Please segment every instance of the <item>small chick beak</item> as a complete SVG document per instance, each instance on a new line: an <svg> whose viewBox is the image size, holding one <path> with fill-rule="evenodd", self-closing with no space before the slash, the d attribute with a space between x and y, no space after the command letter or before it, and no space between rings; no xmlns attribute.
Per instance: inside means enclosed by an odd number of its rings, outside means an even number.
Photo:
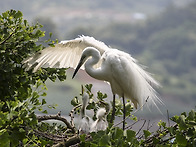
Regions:
<svg viewBox="0 0 196 147"><path fill-rule="evenodd" d="M82 59L81 59L78 64L73 74L72 79L74 78L80 68L83 64L84 63Z"/></svg>

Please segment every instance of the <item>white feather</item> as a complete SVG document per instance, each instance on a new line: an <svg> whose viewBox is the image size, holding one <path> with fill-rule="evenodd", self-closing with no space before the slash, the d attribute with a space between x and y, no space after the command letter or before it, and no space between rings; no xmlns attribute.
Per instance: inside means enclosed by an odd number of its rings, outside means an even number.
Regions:
<svg viewBox="0 0 196 147"><path fill-rule="evenodd" d="M106 112L105 108L99 108L97 112L97 116L96 114L97 120L93 122L90 128L90 132L96 132L102 130L106 130L107 126L108 128L108 123L105 117L106 116Z"/></svg>
<svg viewBox="0 0 196 147"><path fill-rule="evenodd" d="M96 40L92 37L86 36L81 36L73 40L63 41L62 41L58 44L55 45L55 47L48 47L38 52L34 55L22 61L24 62L21 63L26 64L26 70L30 70L33 66L33 72L36 72L39 68L44 67L44 68L49 67L54 68L52 67L59 68L66 68L70 67L75 68L77 65L80 59L81 55L83 51L86 47L93 47L97 48L100 52L102 54L107 50L110 48L102 42ZM81 68L84 69L84 67Z"/></svg>

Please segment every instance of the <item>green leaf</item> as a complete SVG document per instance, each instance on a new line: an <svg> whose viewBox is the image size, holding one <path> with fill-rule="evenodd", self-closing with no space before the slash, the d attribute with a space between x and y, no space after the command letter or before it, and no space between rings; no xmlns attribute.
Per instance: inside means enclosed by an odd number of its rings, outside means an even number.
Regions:
<svg viewBox="0 0 196 147"><path fill-rule="evenodd" d="M76 106L79 104L79 101L77 97L74 97L71 101L71 105Z"/></svg>
<svg viewBox="0 0 196 147"><path fill-rule="evenodd" d="M143 130L145 138L145 139L151 135L151 132L147 130Z"/></svg>
<svg viewBox="0 0 196 147"><path fill-rule="evenodd" d="M18 11L15 15L15 17L16 19L22 17L23 15L21 11Z"/></svg>
<svg viewBox="0 0 196 147"><path fill-rule="evenodd" d="M158 122L158 126L161 127L161 126L165 128L166 127L166 123L161 120Z"/></svg>
<svg viewBox="0 0 196 147"><path fill-rule="evenodd" d="M173 127L169 127L168 130L171 135L174 135L175 131L174 133L174 128Z"/></svg>
<svg viewBox="0 0 196 147"><path fill-rule="evenodd" d="M80 140L83 142L85 142L86 134L82 134L81 136L80 134Z"/></svg>
<svg viewBox="0 0 196 147"><path fill-rule="evenodd" d="M9 147L10 146L10 142L9 137L10 137L7 130L6 129L2 129L1 131L0 129L0 146L3 147Z"/></svg>
<svg viewBox="0 0 196 147"><path fill-rule="evenodd" d="M120 139L123 135L123 130L120 128L116 127L114 130L113 139Z"/></svg>
<svg viewBox="0 0 196 147"><path fill-rule="evenodd" d="M47 110L43 110L45 111L41 111L43 112L41 113L48 114Z"/></svg>
<svg viewBox="0 0 196 147"><path fill-rule="evenodd" d="M104 94L99 91L97 93L97 98L101 100L105 99L106 97L107 99L107 94Z"/></svg>
<svg viewBox="0 0 196 147"><path fill-rule="evenodd" d="M136 132L132 130L127 130L126 132L127 136L127 140L128 142L132 142L132 139L135 138Z"/></svg>
<svg viewBox="0 0 196 147"><path fill-rule="evenodd" d="M186 130L187 128L187 126L185 120L185 116L183 115L182 114L179 118L179 122L180 120L179 125L180 130Z"/></svg>
<svg viewBox="0 0 196 147"><path fill-rule="evenodd" d="M43 96L47 96L47 94L48 93L44 92L40 95Z"/></svg>
<svg viewBox="0 0 196 147"><path fill-rule="evenodd" d="M188 115L189 120L194 120L195 116L195 114L194 110L191 110L189 113L189 117Z"/></svg>
<svg viewBox="0 0 196 147"><path fill-rule="evenodd" d="M5 129L1 129L0 132L0 136L7 132L7 130Z"/></svg>
<svg viewBox="0 0 196 147"><path fill-rule="evenodd" d="M177 121L179 118L180 117L176 115L172 117L171 120L175 122L177 122Z"/></svg>
<svg viewBox="0 0 196 147"><path fill-rule="evenodd" d="M52 47L54 47L56 46L52 43L47 44Z"/></svg>
<svg viewBox="0 0 196 147"><path fill-rule="evenodd" d="M88 89L87 90L91 92L92 84L87 84L84 86Z"/></svg>
<svg viewBox="0 0 196 147"><path fill-rule="evenodd" d="M130 115L130 113L133 109L133 105L132 107L131 102L127 102L129 103L126 103L125 107L126 111L126 116Z"/></svg>
<svg viewBox="0 0 196 147"><path fill-rule="evenodd" d="M27 20L24 20L24 25L27 26Z"/></svg>
<svg viewBox="0 0 196 147"><path fill-rule="evenodd" d="M52 36L52 32L49 32L50 39Z"/></svg>
<svg viewBox="0 0 196 147"><path fill-rule="evenodd" d="M44 37L45 36L45 32L40 30L37 30L35 34L35 36L40 37Z"/></svg>
<svg viewBox="0 0 196 147"><path fill-rule="evenodd" d="M2 12L2 16L5 18L9 17L8 16L8 11L7 11L3 13Z"/></svg>
<svg viewBox="0 0 196 147"><path fill-rule="evenodd" d="M107 135L103 135L105 136L102 136L99 142L100 147L101 146L105 146L105 147L109 145L109 136Z"/></svg>
<svg viewBox="0 0 196 147"><path fill-rule="evenodd" d="M90 142L90 147L98 147L98 144L97 144Z"/></svg>
<svg viewBox="0 0 196 147"><path fill-rule="evenodd" d="M46 104L46 100L44 99L42 99L42 105Z"/></svg>
<svg viewBox="0 0 196 147"><path fill-rule="evenodd" d="M155 145L159 143L159 139L155 137L153 137L153 144Z"/></svg>
<svg viewBox="0 0 196 147"><path fill-rule="evenodd" d="M183 136L184 135L178 132L176 135L176 140L179 145L186 146L187 145L187 141L185 137Z"/></svg>

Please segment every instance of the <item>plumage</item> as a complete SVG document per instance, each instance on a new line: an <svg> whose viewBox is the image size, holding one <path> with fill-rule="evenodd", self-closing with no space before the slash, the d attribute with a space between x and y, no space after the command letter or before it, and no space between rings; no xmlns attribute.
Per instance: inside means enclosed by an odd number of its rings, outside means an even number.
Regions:
<svg viewBox="0 0 196 147"><path fill-rule="evenodd" d="M26 70L30 70L33 66L33 72L35 72L40 68L42 67L47 68L47 67L54 68L69 68L67 67L75 68L80 59L82 53L85 48L90 46L93 47L94 47L100 51L100 54L102 54L107 50L109 49L107 45L106 45L102 42L96 40L92 37L86 36L81 36L75 39L66 41L62 41L58 44L55 45L55 47L48 47L36 53L36 54L25 59L22 63L25 64ZM83 69L84 69L84 67L80 67Z"/></svg>
<svg viewBox="0 0 196 147"><path fill-rule="evenodd" d="M159 86L158 82L157 82L152 78L150 74L145 71L138 65L136 60L128 54L122 51L120 51L116 49L109 49L104 52L102 56L100 55L99 51L95 48L91 47L87 47L83 52L81 58L73 76L75 76L75 75L82 64L86 61L85 65L85 69L88 74L92 77L96 79L106 81L110 83L111 89L113 93L118 95L121 97L125 97L131 100L136 108L143 105L148 97L150 102L156 105L156 101L161 102L161 101L158 97L156 92L151 85L155 86ZM100 67L98 68L93 68L93 65L97 63L102 57L102 62ZM92 58L88 57L92 56Z"/></svg>
<svg viewBox="0 0 196 147"><path fill-rule="evenodd" d="M78 119L77 120L77 129L82 133L86 133L90 132L90 127L93 121L86 113L86 108L88 104L89 100L89 97L87 93L85 92L84 91L82 98L82 105L80 115Z"/></svg>
<svg viewBox="0 0 196 147"><path fill-rule="evenodd" d="M136 108L143 105L147 98L151 103L156 105L156 101L162 103L153 87L154 86L159 86L159 83L147 72L136 62L138 61L129 55L129 54L119 50L110 48L102 42L96 40L92 37L82 36L73 40L66 41L62 41L54 47L49 47L24 60L23 63L26 64L26 69L28 70L32 68L35 73L40 67L46 67L65 68L69 67L76 68L73 78L81 66L81 68L84 69L83 64L87 73L94 78L101 80L106 81L110 83L113 94L117 94L121 97L125 97L131 100Z"/></svg>
<svg viewBox="0 0 196 147"><path fill-rule="evenodd" d="M112 50L107 50L103 55L103 62L102 64L104 68L108 68L108 67L112 68L109 70L105 69L103 70L107 70L107 75L108 73L107 81L112 84L111 85L112 90L114 94L118 94L121 98L123 95L127 98L131 99L136 109L137 105L142 106L145 100L149 97L154 104L156 100L160 100L157 96L155 91L152 86L159 86L159 83L154 80L150 75L150 74L145 71L138 65L136 60L128 54L124 52L120 51L116 49L110 49Z"/></svg>
<svg viewBox="0 0 196 147"><path fill-rule="evenodd" d="M108 128L108 123L106 117L106 112L105 108L99 108L96 115L97 119L92 123L90 128L90 132L96 132L102 130L106 130L107 126Z"/></svg>

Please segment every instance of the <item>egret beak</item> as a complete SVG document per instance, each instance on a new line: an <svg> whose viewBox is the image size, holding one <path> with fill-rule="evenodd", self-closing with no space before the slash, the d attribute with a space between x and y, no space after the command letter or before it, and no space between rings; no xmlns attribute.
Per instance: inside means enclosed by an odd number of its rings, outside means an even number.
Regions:
<svg viewBox="0 0 196 147"><path fill-rule="evenodd" d="M82 59L82 57L78 64L73 74L72 79L73 79L80 68L83 64L84 62Z"/></svg>

